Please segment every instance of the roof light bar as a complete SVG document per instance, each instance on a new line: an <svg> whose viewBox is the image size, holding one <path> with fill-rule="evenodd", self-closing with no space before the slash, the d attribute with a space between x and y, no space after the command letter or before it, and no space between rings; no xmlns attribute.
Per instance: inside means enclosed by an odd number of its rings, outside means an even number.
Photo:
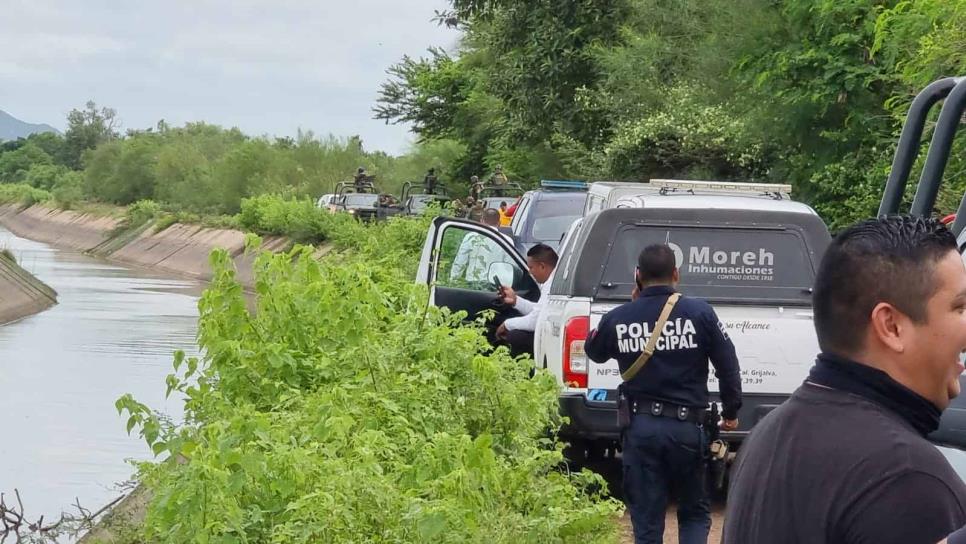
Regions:
<svg viewBox="0 0 966 544"><path fill-rule="evenodd" d="M777 193L790 195L793 187L789 184L755 183L739 182L707 181L652 179L649 183L663 189L687 191L703 190L712 191L725 191L751 193L762 194L762 193L773 194Z"/></svg>

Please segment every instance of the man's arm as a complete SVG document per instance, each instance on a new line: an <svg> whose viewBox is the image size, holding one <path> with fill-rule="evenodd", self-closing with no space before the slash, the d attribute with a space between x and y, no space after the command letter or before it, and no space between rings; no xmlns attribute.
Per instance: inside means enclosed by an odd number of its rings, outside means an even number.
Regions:
<svg viewBox="0 0 966 544"><path fill-rule="evenodd" d="M721 417L725 420L735 420L742 403L742 387L739 363L734 345L726 333L723 325L711 306L704 317L705 325L709 338L708 356L715 370L715 375L719 381L719 390L723 407Z"/></svg>
<svg viewBox="0 0 966 544"><path fill-rule="evenodd" d="M535 331L537 321L540 313L539 309L545 298L542 293L540 301L536 303L530 303L529 312L523 312L520 308L520 301L526 300L521 297L517 297L517 302L515 308L526 315L519 317L511 318L504 321L505 328L509 331L512 330Z"/></svg>
<svg viewBox="0 0 966 544"><path fill-rule="evenodd" d="M597 328L590 331L584 345L585 354L593 361L597 363L604 363L611 358L611 352L610 348L612 344L612 329L608 316L605 315L598 324Z"/></svg>
<svg viewBox="0 0 966 544"><path fill-rule="evenodd" d="M522 297L517 296L514 308L524 316L528 315L536 309L537 303L532 302Z"/></svg>

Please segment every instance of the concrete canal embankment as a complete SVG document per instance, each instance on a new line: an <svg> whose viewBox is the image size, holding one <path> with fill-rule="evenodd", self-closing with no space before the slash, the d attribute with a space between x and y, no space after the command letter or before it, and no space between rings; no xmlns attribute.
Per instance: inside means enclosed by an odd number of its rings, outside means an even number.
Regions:
<svg viewBox="0 0 966 544"><path fill-rule="evenodd" d="M35 205L24 209L11 206L0 206L0 224L18 236L64 248L85 252L125 264L182 275L206 281L212 279L208 258L212 250L219 248L226 249L235 262L238 280L247 288L252 288L252 256L245 253L245 233L236 230L209 228L197 225L175 224L159 231L151 223L127 230L119 219ZM274 252L286 250L292 243L285 237L263 237L262 249Z"/></svg>
<svg viewBox="0 0 966 544"><path fill-rule="evenodd" d="M13 259L13 255L0 252L0 325L21 319L42 311L57 303L57 293L51 288L20 267Z"/></svg>

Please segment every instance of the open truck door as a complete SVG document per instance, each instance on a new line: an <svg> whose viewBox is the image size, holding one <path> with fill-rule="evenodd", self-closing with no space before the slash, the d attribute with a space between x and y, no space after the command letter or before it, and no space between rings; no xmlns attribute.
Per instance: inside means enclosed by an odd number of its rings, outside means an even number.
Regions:
<svg viewBox="0 0 966 544"><path fill-rule="evenodd" d="M936 80L918 94L912 103L902 130L891 170L878 212L879 216L899 213L909 176L920 151L922 135L930 110L942 100L942 105L939 117L934 129L923 168L909 213L914 216L927 217L932 215L957 129L966 108L966 76ZM966 449L966 394L962 394L951 403L943 415L939 429L929 436L930 440ZM943 222L952 223L950 229L956 237L960 253L966 262L966 237L963 232L966 225L966 196L965 194L954 217L945 217ZM960 376L960 384L966 392L966 377Z"/></svg>
<svg viewBox="0 0 966 544"><path fill-rule="evenodd" d="M436 218L430 226L423 249L417 274L417 281L430 287L430 303L456 312L465 310L468 320L474 320L483 310L494 310L498 315L490 324L491 333L504 319L520 315L515 309L503 305L497 295L498 284L512 287L519 296L536 303L540 295L539 286L530 273L524 259L514 248L511 240L491 227L472 221L441 216Z"/></svg>

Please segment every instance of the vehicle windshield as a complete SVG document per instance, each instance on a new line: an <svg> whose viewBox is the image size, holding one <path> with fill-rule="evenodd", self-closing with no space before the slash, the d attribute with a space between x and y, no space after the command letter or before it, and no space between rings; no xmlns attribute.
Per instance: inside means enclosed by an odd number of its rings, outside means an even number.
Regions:
<svg viewBox="0 0 966 544"><path fill-rule="evenodd" d="M420 213L429 207L430 204L437 201L442 201L438 197L431 195L413 195L411 205L411 210L416 213Z"/></svg>
<svg viewBox="0 0 966 544"><path fill-rule="evenodd" d="M584 195L575 195L574 198L568 198L540 199L533 203L534 209L529 213L534 219L528 241L539 242L559 242L576 219L581 218L585 199Z"/></svg>
<svg viewBox="0 0 966 544"><path fill-rule="evenodd" d="M346 207L375 207L379 196L374 194L348 194L345 198L345 203Z"/></svg>
<svg viewBox="0 0 966 544"><path fill-rule="evenodd" d="M679 290L689 295L704 298L734 300L780 300L806 304L810 303L813 280L813 267L808 249L802 236L796 230L746 227L723 228L646 225L626 225L618 231L603 270L599 297L628 296L633 286L633 277L640 251L649 244L668 243L675 253L680 275Z"/></svg>
<svg viewBox="0 0 966 544"><path fill-rule="evenodd" d="M489 197L483 198L483 205L484 209L490 209L488 208L498 209L501 203L506 203L508 207L512 205L517 199L516 197L505 197Z"/></svg>

